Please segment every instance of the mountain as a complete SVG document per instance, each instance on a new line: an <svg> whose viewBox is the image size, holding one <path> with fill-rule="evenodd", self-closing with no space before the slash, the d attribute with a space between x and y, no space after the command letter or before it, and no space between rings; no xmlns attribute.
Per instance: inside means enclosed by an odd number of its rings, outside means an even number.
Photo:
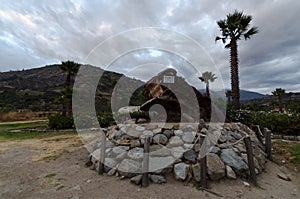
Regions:
<svg viewBox="0 0 300 199"><path fill-rule="evenodd" d="M26 109L36 111L60 111L62 108L60 103L56 103L55 99L62 95L60 91L64 88L64 84L66 79L66 75L59 67L59 65L49 65L40 68L18 71L0 72L0 111ZM105 71L100 68L86 65L85 67L90 67L94 69L97 76L97 72L102 73L101 79L99 81L95 97L96 97L96 110L102 112L109 111L110 107L111 97L115 85L121 77L126 84L125 88L130 90L137 83L142 84L139 80L132 79L121 74L109 71ZM137 103L138 98L132 97L131 103ZM71 87L74 82L74 78L71 78L72 83ZM117 96L118 98L123 96Z"/></svg>
<svg viewBox="0 0 300 199"><path fill-rule="evenodd" d="M257 92L250 91L244 90L240 90L240 101L247 101L255 99L260 99L265 97L268 95L264 95Z"/></svg>

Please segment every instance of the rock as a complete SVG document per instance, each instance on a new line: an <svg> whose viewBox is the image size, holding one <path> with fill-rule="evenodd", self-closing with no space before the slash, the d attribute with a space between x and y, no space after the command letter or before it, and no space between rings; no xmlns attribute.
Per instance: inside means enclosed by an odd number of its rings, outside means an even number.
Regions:
<svg viewBox="0 0 300 199"><path fill-rule="evenodd" d="M141 126L138 126L134 129L137 131L145 131L145 127Z"/></svg>
<svg viewBox="0 0 300 199"><path fill-rule="evenodd" d="M122 160L126 158L127 156L127 152L124 152L120 154L115 157L115 159L119 161L120 160Z"/></svg>
<svg viewBox="0 0 300 199"><path fill-rule="evenodd" d="M128 149L129 151L129 147L125 146L117 146L112 148L112 152L117 155L121 154L122 153L127 151Z"/></svg>
<svg viewBox="0 0 300 199"><path fill-rule="evenodd" d="M173 134L172 130L165 130L164 129L163 134L167 136L167 138L170 138Z"/></svg>
<svg viewBox="0 0 300 199"><path fill-rule="evenodd" d="M140 185L142 180L142 175L138 175L133 177L130 179L130 182L136 185Z"/></svg>
<svg viewBox="0 0 300 199"><path fill-rule="evenodd" d="M163 176L159 175L150 175L150 178L152 182L157 184L161 184L166 182L166 180Z"/></svg>
<svg viewBox="0 0 300 199"><path fill-rule="evenodd" d="M210 153L212 153L219 154L221 150L219 147L213 146L210 148Z"/></svg>
<svg viewBox="0 0 300 199"><path fill-rule="evenodd" d="M111 169L115 167L118 163L115 159L111 158L105 158L104 167L104 172L106 172L106 173Z"/></svg>
<svg viewBox="0 0 300 199"><path fill-rule="evenodd" d="M153 132L148 130L145 130L143 133L143 134L145 137L150 136L148 137L153 137Z"/></svg>
<svg viewBox="0 0 300 199"><path fill-rule="evenodd" d="M174 133L175 136L182 136L183 135L183 131L181 130L175 130Z"/></svg>
<svg viewBox="0 0 300 199"><path fill-rule="evenodd" d="M119 172L121 176L130 177L132 177L136 175L136 174L141 172L141 163L138 162L130 159L125 159L119 164L118 168L118 172Z"/></svg>
<svg viewBox="0 0 300 199"><path fill-rule="evenodd" d="M130 148L140 147L141 146L141 142L138 140L131 140L130 143Z"/></svg>
<svg viewBox="0 0 300 199"><path fill-rule="evenodd" d="M223 149L221 150L221 154L220 156L223 162L227 165L232 167L234 171L238 174L241 174L243 171L248 170L248 166L243 160L240 156L238 156L236 152L235 152L231 149Z"/></svg>
<svg viewBox="0 0 300 199"><path fill-rule="evenodd" d="M80 185L77 185L73 187L72 190L78 191L82 190L81 189Z"/></svg>
<svg viewBox="0 0 300 199"><path fill-rule="evenodd" d="M181 180L185 180L188 174L189 168L190 166L188 164L184 163L177 163L179 164L175 164L174 167L174 174L176 179Z"/></svg>
<svg viewBox="0 0 300 199"><path fill-rule="evenodd" d="M162 172L167 170L164 169L168 169L175 161L175 160L172 156L162 157L155 157L149 156L149 172L152 172L159 173L158 171Z"/></svg>
<svg viewBox="0 0 300 199"><path fill-rule="evenodd" d="M193 149L194 144L183 144L184 149L188 150Z"/></svg>
<svg viewBox="0 0 300 199"><path fill-rule="evenodd" d="M97 149L91 153L91 160L94 165L97 161L98 163L99 158L100 160L101 149Z"/></svg>
<svg viewBox="0 0 300 199"><path fill-rule="evenodd" d="M153 137L153 141L154 143L166 145L168 141L168 139L166 135L162 134L157 134Z"/></svg>
<svg viewBox="0 0 300 199"><path fill-rule="evenodd" d="M204 120L202 119L201 118L198 124L198 128L201 130L204 128L206 128L206 125Z"/></svg>
<svg viewBox="0 0 300 199"><path fill-rule="evenodd" d="M194 163L196 162L196 158L197 158L196 154L194 150L187 150L189 151L185 151L183 154L183 158L188 161Z"/></svg>
<svg viewBox="0 0 300 199"><path fill-rule="evenodd" d="M235 145L234 147L238 149L240 153L246 153L246 149L244 144L238 143L240 144Z"/></svg>
<svg viewBox="0 0 300 199"><path fill-rule="evenodd" d="M143 159L144 155L144 150L145 149L141 148L135 147L137 148L134 148L128 151L127 156L132 159L136 160L140 160Z"/></svg>
<svg viewBox="0 0 300 199"><path fill-rule="evenodd" d="M183 142L179 136L175 136L171 137L167 146L169 147L170 145L170 147L181 146L183 145Z"/></svg>
<svg viewBox="0 0 300 199"><path fill-rule="evenodd" d="M191 124L187 125L184 129L186 131L196 131L196 128L192 125Z"/></svg>
<svg viewBox="0 0 300 199"><path fill-rule="evenodd" d="M195 139L195 135L191 132L184 132L182 136L182 140L187 143L193 143L194 139Z"/></svg>
<svg viewBox="0 0 300 199"><path fill-rule="evenodd" d="M200 164L201 163L197 163L197 164L192 165L192 170L194 178L197 182L200 182L201 177L200 172L200 167L201 169Z"/></svg>
<svg viewBox="0 0 300 199"><path fill-rule="evenodd" d="M171 154L171 152L168 148L157 145L151 145L150 148L150 156L158 156L163 157L170 156Z"/></svg>
<svg viewBox="0 0 300 199"><path fill-rule="evenodd" d="M235 173L230 166L226 165L226 174L227 178L232 179L236 179L236 174Z"/></svg>
<svg viewBox="0 0 300 199"><path fill-rule="evenodd" d="M154 132L152 133L157 134L161 133L161 128L157 128L152 131Z"/></svg>
<svg viewBox="0 0 300 199"><path fill-rule="evenodd" d="M107 173L107 176L112 176L116 174L116 168L114 168L110 169Z"/></svg>
<svg viewBox="0 0 300 199"><path fill-rule="evenodd" d="M250 184L244 181L241 183L246 187L250 187Z"/></svg>
<svg viewBox="0 0 300 199"><path fill-rule="evenodd" d="M78 196L74 195L69 199L80 199L80 197Z"/></svg>
<svg viewBox="0 0 300 199"><path fill-rule="evenodd" d="M153 130L158 128L158 125L152 124L147 124L145 127L146 130Z"/></svg>
<svg viewBox="0 0 300 199"><path fill-rule="evenodd" d="M130 136L135 138L139 138L143 133L141 131L133 130L128 130L128 132L126 134Z"/></svg>
<svg viewBox="0 0 300 199"><path fill-rule="evenodd" d="M286 181L291 181L291 178L287 175L283 173L278 173L277 176L281 179L285 180Z"/></svg>
<svg viewBox="0 0 300 199"><path fill-rule="evenodd" d="M182 158L184 151L185 151L183 147L179 146L180 147L176 147L170 148L172 154L175 159L178 159Z"/></svg>
<svg viewBox="0 0 300 199"><path fill-rule="evenodd" d="M218 180L224 177L225 175L225 166L223 162L221 160L217 154L212 153L208 153L207 156L207 168L208 176L209 176L211 180Z"/></svg>

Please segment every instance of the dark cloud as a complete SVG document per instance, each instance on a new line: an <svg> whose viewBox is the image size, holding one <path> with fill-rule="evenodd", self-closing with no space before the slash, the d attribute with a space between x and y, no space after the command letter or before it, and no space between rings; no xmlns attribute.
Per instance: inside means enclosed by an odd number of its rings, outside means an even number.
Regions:
<svg viewBox="0 0 300 199"><path fill-rule="evenodd" d="M242 89L246 89L269 93L277 87L281 87L292 91L300 91L299 81L300 75L299 71L300 63L299 57L300 51L300 27L297 21L300 17L299 11L300 1L292 0L281 1L277 0L230 1L224 0L163 0L118 0L84 1L70 0L36 1L32 0L24 1L16 1L2 0L0 11L0 71L28 68L54 63L69 59L82 62L92 49L98 44L114 35L133 28L138 28L147 26L160 27L182 33L195 40L212 57L220 72L219 79L223 79L226 88L230 87L229 75L229 51L220 43L215 44L214 40L216 36L220 34L216 21L225 18L228 13L237 9L253 16L253 25L258 26L260 32L248 41L239 41L239 48L241 84ZM167 53L157 56L142 50L118 62L125 63L129 66L138 55L141 60L152 62L156 62L166 65L185 65L182 60ZM124 67L115 70L123 71ZM207 70L214 69L207 66ZM189 74L188 70L185 75Z"/></svg>

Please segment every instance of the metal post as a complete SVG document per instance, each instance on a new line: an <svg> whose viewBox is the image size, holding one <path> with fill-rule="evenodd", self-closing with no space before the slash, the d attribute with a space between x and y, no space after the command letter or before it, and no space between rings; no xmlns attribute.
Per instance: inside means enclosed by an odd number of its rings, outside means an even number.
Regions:
<svg viewBox="0 0 300 199"><path fill-rule="evenodd" d="M101 137L101 144L100 155L98 169L98 174L101 175L104 173L105 155L106 145L106 136L103 134Z"/></svg>
<svg viewBox="0 0 300 199"><path fill-rule="evenodd" d="M207 164L206 155L204 156L200 159L200 183L201 187L206 188L208 188L207 181L207 177L206 179L207 173ZM206 147L201 146L206 143L204 143L205 136L201 135L200 136L200 142L201 148L202 150Z"/></svg>

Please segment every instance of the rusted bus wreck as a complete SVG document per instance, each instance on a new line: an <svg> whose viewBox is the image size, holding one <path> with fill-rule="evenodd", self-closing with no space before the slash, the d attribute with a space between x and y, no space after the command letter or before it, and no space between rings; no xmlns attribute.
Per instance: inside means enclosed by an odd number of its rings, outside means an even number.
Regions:
<svg viewBox="0 0 300 199"><path fill-rule="evenodd" d="M196 88L192 86L188 83L181 77L177 75L177 71L171 68L168 68L155 76L147 82L144 86L143 94L147 100L140 108L143 111L149 111L153 105L157 104L162 106L166 112L167 118L167 122L196 122L200 120L200 118L206 120L204 121L209 121L211 112L211 99L206 96L201 94Z"/></svg>

